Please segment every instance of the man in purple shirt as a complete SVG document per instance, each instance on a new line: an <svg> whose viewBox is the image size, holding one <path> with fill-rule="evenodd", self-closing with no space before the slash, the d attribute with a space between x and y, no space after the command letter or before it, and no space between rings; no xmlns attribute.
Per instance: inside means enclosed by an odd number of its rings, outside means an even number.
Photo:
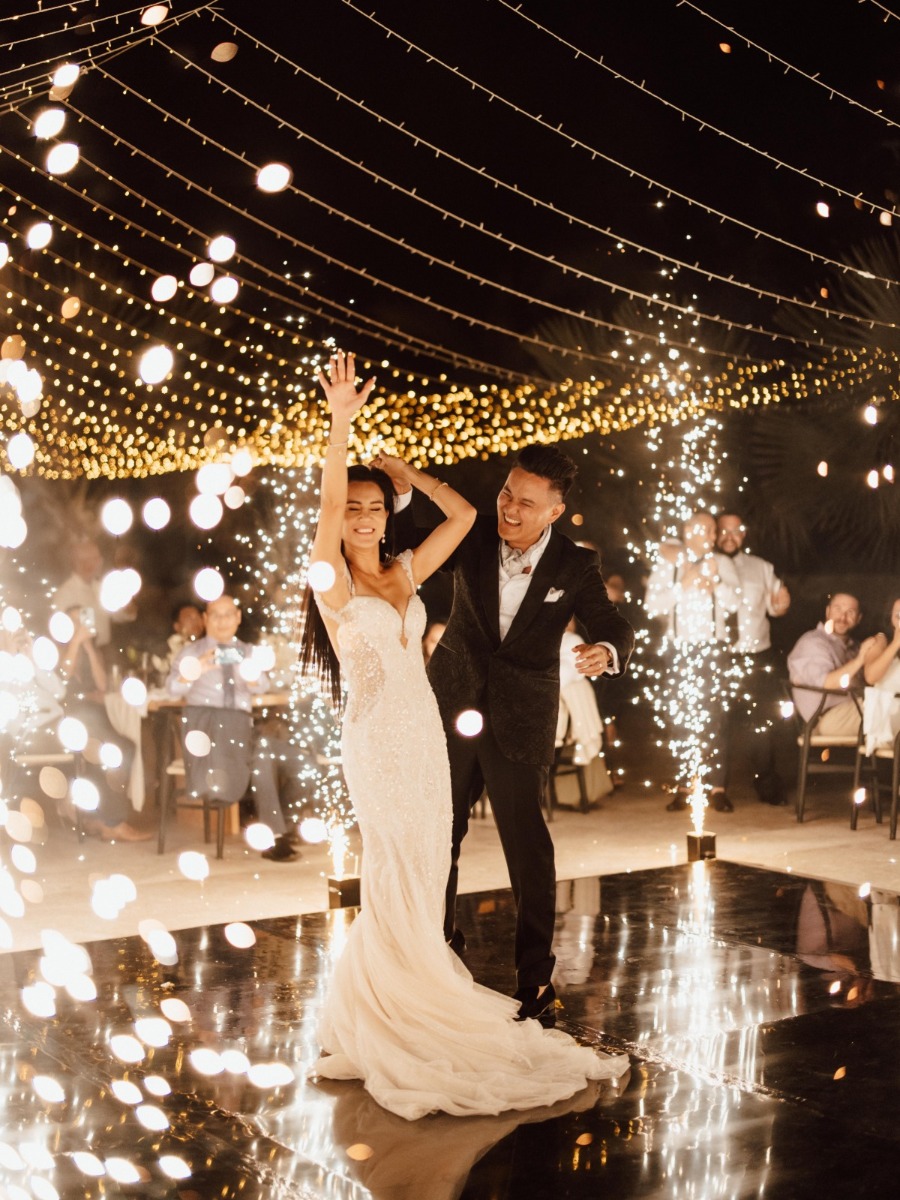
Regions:
<svg viewBox="0 0 900 1200"><path fill-rule="evenodd" d="M789 678L793 684L804 684L810 687L843 690L848 689L865 664L870 653L877 648L875 638L868 638L858 647L850 635L861 618L858 599L849 593L835 593L826 608L825 621L801 636L788 657ZM860 710L852 697L826 696L822 714L816 726L816 732L827 735L851 735L859 732ZM799 689L795 687L793 691L794 702L800 715L807 721L814 715L821 697L814 692Z"/></svg>

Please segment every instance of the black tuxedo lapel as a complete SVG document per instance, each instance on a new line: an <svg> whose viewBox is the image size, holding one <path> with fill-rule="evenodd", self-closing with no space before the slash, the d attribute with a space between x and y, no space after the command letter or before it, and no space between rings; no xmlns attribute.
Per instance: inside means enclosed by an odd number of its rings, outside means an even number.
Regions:
<svg viewBox="0 0 900 1200"><path fill-rule="evenodd" d="M495 643L500 643L499 617L499 538L495 535L486 538L480 549L479 587L488 629Z"/></svg>
<svg viewBox="0 0 900 1200"><path fill-rule="evenodd" d="M550 539L533 573L531 582L504 640L504 644L508 643L520 634L540 612L548 591L554 584L559 568L564 542L552 530Z"/></svg>

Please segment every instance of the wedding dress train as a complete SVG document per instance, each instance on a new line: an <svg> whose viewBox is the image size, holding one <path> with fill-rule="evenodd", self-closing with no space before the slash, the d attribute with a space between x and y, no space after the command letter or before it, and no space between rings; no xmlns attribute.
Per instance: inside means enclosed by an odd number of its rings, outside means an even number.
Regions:
<svg viewBox="0 0 900 1200"><path fill-rule="evenodd" d="M591 1080L616 1077L629 1067L627 1056L605 1057L557 1030L545 1030L535 1021L516 1022L517 1001L477 984L443 939L442 917L451 841L451 790L445 738L437 704L425 673L421 644L426 612L412 582L410 551L399 559L412 589L403 616L384 598L354 594L339 613L318 601L321 611L337 622L342 671L349 688L341 741L344 773L364 844L360 910L336 968L319 1032L323 1053L312 1072L331 1079L360 1079L381 1106L409 1120L437 1111L455 1115L491 1114L548 1105L573 1096Z"/></svg>

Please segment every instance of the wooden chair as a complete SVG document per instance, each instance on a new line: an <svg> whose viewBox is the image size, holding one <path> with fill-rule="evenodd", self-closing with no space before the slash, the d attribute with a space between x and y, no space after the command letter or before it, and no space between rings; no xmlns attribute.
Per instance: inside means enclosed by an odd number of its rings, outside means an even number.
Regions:
<svg viewBox="0 0 900 1200"><path fill-rule="evenodd" d="M579 761L580 747L575 735L571 716L564 700L561 695L554 761L549 772L544 805L548 820L552 820L555 807L568 807L559 804L556 781L560 776L575 775L577 782L579 802L576 810L585 813L590 810L592 801L589 778L593 760L587 762ZM586 687L584 697L587 702L586 712L590 713L588 739L599 747L603 743L603 725L593 690L589 682L585 680Z"/></svg>
<svg viewBox="0 0 900 1200"><path fill-rule="evenodd" d="M875 746L870 757L872 765L872 799L877 823L882 823L882 814L878 762L887 760L892 762L890 800L890 840L896 840L898 816L898 797L900 797L900 729L892 740ZM857 773L860 773L862 760L865 756L865 736L857 753ZM855 829L857 824L858 806L854 805L854 811L851 817L851 828ZM896 694L892 698L895 704L900 704L900 695ZM864 724L866 711L864 706Z"/></svg>
<svg viewBox="0 0 900 1200"><path fill-rule="evenodd" d="M191 797L186 790L186 771L182 738L182 723L180 710L172 710L167 716L167 739L170 749L169 753L163 756L166 764L162 770L159 789L159 809L158 854L164 854L169 819L172 811L181 808L202 812L204 841L208 845L211 840L211 816L216 813L216 859L223 859L226 815L239 800L223 802L204 796Z"/></svg>
<svg viewBox="0 0 900 1200"><path fill-rule="evenodd" d="M798 823L804 821L807 782L810 775L848 773L852 774L854 794L859 787L863 757L859 754L863 744L862 723L862 706L860 696L849 689L828 689L790 682L786 685L788 698L792 703L797 729L797 742L799 751L796 811ZM833 696L852 699L859 713L859 731L843 735L816 733L816 727L824 711L828 698ZM809 692L818 697L816 709L807 721L800 714L793 697L793 691ZM855 759L852 764L830 762L831 750L853 750ZM859 809L854 800L851 812L851 828L855 829ZM876 788L873 792L873 802L876 806L876 815L880 810ZM816 751L820 755L816 761Z"/></svg>

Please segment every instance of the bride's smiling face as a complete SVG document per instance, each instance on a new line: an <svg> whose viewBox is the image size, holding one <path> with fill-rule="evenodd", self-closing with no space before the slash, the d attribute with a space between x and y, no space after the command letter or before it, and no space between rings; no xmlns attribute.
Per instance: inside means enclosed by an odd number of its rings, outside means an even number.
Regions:
<svg viewBox="0 0 900 1200"><path fill-rule="evenodd" d="M343 526L342 539L345 547L354 549L377 548L385 532L388 516L382 491L377 484L368 482L350 482L348 486L348 495Z"/></svg>

